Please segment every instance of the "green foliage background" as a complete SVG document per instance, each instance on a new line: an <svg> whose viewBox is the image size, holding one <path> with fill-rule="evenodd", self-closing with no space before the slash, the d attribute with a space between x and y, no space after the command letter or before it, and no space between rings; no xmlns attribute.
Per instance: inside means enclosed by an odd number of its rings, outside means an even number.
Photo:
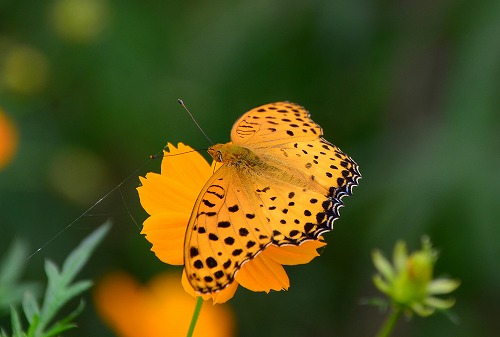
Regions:
<svg viewBox="0 0 500 337"><path fill-rule="evenodd" d="M376 295L371 279L374 269L369 255L375 246L389 253L397 239L407 240L411 248L418 248L421 235L428 234L441 253L436 270L462 280L455 309L462 322L455 326L442 315L399 324L396 336L492 336L499 331L500 273L497 260L500 255L500 38L500 2L493 0L477 2L461 0L423 1L261 1L106 1L101 20L102 31L87 41L65 38L54 29L53 1L1 0L0 13L0 105L19 127L20 145L14 161L0 173L0 250L2 254L14 237L24 237L35 249L45 247L28 261L27 278L44 280L43 260L47 255L60 262L86 234L110 216L116 225L86 269L83 277L96 279L115 268L127 270L143 281L168 267L156 260L132 218L140 225L146 216L136 196L137 175L159 170L159 161L148 161L148 156L159 151L168 142L184 142L201 150L209 145L175 100L182 97L209 136L216 142L227 142L232 123L246 110L272 101L289 100L305 106L324 129L325 137L357 160L364 178L348 200L334 231L325 236L328 245L320 257L308 265L288 268L292 286L288 292L257 294L240 289L231 303L238 318L239 336L372 336L384 318L374 307L359 306L360 299ZM47 75L39 89L21 93L6 85L6 55L18 45L36 49L46 59ZM71 336L111 336L89 305ZM56 238L51 239L137 168L130 179Z"/></svg>

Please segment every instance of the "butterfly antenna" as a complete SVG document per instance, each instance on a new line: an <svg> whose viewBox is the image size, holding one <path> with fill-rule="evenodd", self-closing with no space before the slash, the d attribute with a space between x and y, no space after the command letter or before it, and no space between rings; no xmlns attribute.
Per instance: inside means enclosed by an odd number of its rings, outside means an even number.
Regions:
<svg viewBox="0 0 500 337"><path fill-rule="evenodd" d="M213 145L214 144L208 136L200 126L197 122L196 120L184 103L182 99L178 99L178 103L184 108L191 118L196 125L209 142Z"/></svg>

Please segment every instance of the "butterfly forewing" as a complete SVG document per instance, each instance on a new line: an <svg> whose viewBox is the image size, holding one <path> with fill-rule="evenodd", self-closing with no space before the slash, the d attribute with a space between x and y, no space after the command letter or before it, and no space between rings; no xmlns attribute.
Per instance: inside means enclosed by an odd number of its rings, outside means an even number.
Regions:
<svg viewBox="0 0 500 337"><path fill-rule="evenodd" d="M284 143L289 142L292 138L297 139L313 139L322 136L322 128L314 122L309 116L309 112L299 105L289 102L278 102L260 106L249 111L239 118L233 126L231 133L231 140L234 144L245 145L249 144L265 147L275 143Z"/></svg>

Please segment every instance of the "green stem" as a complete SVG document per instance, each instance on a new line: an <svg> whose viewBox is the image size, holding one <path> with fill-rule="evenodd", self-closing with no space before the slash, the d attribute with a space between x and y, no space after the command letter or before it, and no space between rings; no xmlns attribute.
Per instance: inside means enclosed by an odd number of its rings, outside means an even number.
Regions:
<svg viewBox="0 0 500 337"><path fill-rule="evenodd" d="M192 337L194 332L195 327L200 313L203 302L203 298L201 296L196 298L196 303L192 318L187 335L187 337Z"/></svg>
<svg viewBox="0 0 500 337"><path fill-rule="evenodd" d="M376 336L377 337L389 337L392 332L394 328L396 323L401 315L402 311L400 308L392 308L391 312L389 316L384 323L384 324L379 331Z"/></svg>

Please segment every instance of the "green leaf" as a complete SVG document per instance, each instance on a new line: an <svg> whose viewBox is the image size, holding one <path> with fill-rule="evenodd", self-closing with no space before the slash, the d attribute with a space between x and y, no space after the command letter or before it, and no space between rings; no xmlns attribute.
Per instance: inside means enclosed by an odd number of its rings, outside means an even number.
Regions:
<svg viewBox="0 0 500 337"><path fill-rule="evenodd" d="M71 322L74 319L84 310L85 306L85 302L82 300L81 299L80 303L76 309L63 319L59 321L59 323L64 324Z"/></svg>
<svg viewBox="0 0 500 337"><path fill-rule="evenodd" d="M77 325L73 323L69 323L65 324L56 323L48 332L44 333L41 337L48 337L57 336L61 333L70 329L78 327L77 326Z"/></svg>
<svg viewBox="0 0 500 337"><path fill-rule="evenodd" d="M83 300L82 300L76 309L63 319L58 322L52 326L50 330L43 335L42 337L49 337L59 335L60 333L65 331L76 327L77 326L73 323L70 322L77 317L83 310L85 306L85 304Z"/></svg>
<svg viewBox="0 0 500 337"><path fill-rule="evenodd" d="M93 282L86 280L85 280L77 282L70 287L68 287L65 295L69 298L71 298L75 297L81 293L88 289L92 286Z"/></svg>
<svg viewBox="0 0 500 337"><path fill-rule="evenodd" d="M27 245L22 241L16 240L11 246L0 264L0 284L6 284L14 282L18 280L24 268L25 263L24 263L27 257Z"/></svg>
<svg viewBox="0 0 500 337"><path fill-rule="evenodd" d="M16 309L12 306L11 307L11 322L13 333L13 337L21 337L23 336L22 332L22 328L18 313Z"/></svg>
<svg viewBox="0 0 500 337"><path fill-rule="evenodd" d="M37 295L41 292L41 287L39 283L33 282L21 282L17 281L17 282L10 284L4 285L0 285L0 312L8 312L9 305L16 305L20 303L23 297L26 292L30 292Z"/></svg>
<svg viewBox="0 0 500 337"><path fill-rule="evenodd" d="M38 305L34 296L32 292L26 292L24 296L22 304L23 308L23 310L27 319L31 326L33 324L34 318L39 316L40 312Z"/></svg>
<svg viewBox="0 0 500 337"><path fill-rule="evenodd" d="M99 228L86 238L82 242L68 257L65 261L63 265L62 271L62 275L64 275L64 279L69 283L76 275L80 271L83 266L88 260L91 254L97 245L103 238L110 228L110 223L108 222Z"/></svg>
<svg viewBox="0 0 500 337"><path fill-rule="evenodd" d="M451 322L457 325L460 324L460 318L456 312L455 312L451 309L442 310L438 309L439 311L440 312L446 316Z"/></svg>
<svg viewBox="0 0 500 337"><path fill-rule="evenodd" d="M50 287L54 287L54 284L58 284L59 282L58 280L60 279L58 267L51 261L46 259L45 264L45 271L48 278L49 283L48 286Z"/></svg>
<svg viewBox="0 0 500 337"><path fill-rule="evenodd" d="M33 320L30 325L29 329L27 333L27 337L34 337L34 335L39 323L39 317L38 315L34 315L33 318Z"/></svg>
<svg viewBox="0 0 500 337"><path fill-rule="evenodd" d="M49 330L50 331L45 332L41 337L50 337L58 335L63 332L70 329L77 327L76 324L70 322L74 319L82 312L85 306L85 304L83 300L82 300L76 309L73 311L67 316L61 320L55 323Z"/></svg>
<svg viewBox="0 0 500 337"><path fill-rule="evenodd" d="M109 222L101 226L86 238L70 254L63 264L61 271L59 271L56 265L50 261L46 261L45 268L48 279L48 284L40 315L40 323L35 332L35 336L46 336L43 333L58 311L71 299L90 287L92 283L88 281L80 281L72 285L70 285L76 275L83 267L88 260L92 252L110 228ZM54 324L49 330L50 332L57 331L59 333L73 327L73 325L68 323L62 324L60 322Z"/></svg>
<svg viewBox="0 0 500 337"><path fill-rule="evenodd" d="M27 245L21 241L15 241L8 250L0 263L0 312L8 312L11 305L16 305L21 302L23 295L26 291L30 291L36 295L40 293L40 285L34 282L20 282L19 279L24 269L27 255Z"/></svg>
<svg viewBox="0 0 500 337"><path fill-rule="evenodd" d="M387 312L389 307L389 303L386 299L382 298L375 297L373 298L366 298L361 300L360 303L362 305L371 305L379 308L381 312Z"/></svg>

